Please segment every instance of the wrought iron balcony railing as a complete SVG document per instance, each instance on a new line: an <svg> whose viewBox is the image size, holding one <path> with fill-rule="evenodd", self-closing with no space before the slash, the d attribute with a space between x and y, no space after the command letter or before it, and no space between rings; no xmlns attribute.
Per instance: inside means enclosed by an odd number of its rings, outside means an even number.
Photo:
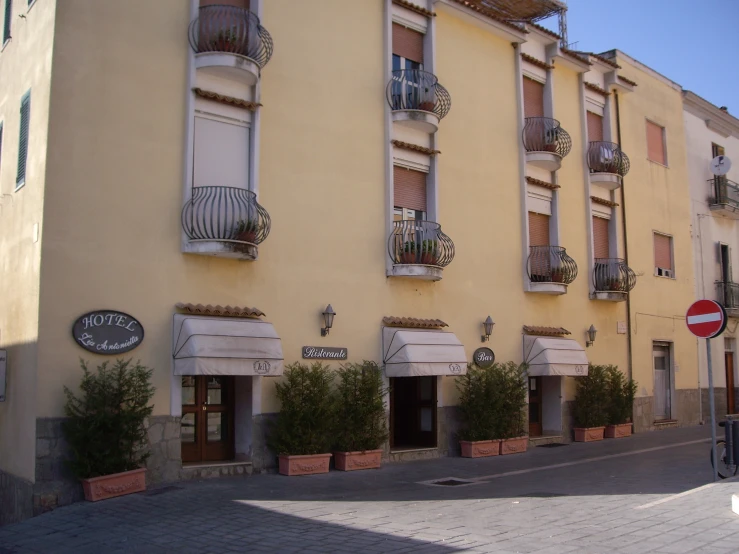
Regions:
<svg viewBox="0 0 739 554"><path fill-rule="evenodd" d="M559 121L555 119L543 117L526 117L523 132L523 143L527 152L553 152L564 158L570 152L572 144L570 135L561 126Z"/></svg>
<svg viewBox="0 0 739 554"><path fill-rule="evenodd" d="M739 284L730 282L716 281L717 297L717 301L723 305L725 309L739 309Z"/></svg>
<svg viewBox="0 0 739 554"><path fill-rule="evenodd" d="M440 224L430 221L410 220L394 221L394 227L388 242L388 252L394 264L415 264L445 267L453 260L455 252L452 240L442 232Z"/></svg>
<svg viewBox="0 0 739 554"><path fill-rule="evenodd" d="M246 9L232 6L219 5L200 6L198 17L191 22L189 29L189 42L195 53L216 52L230 53L244 56L252 60L261 68L265 66L273 54L273 41L266 29L260 25L259 18L252 12Z"/></svg>
<svg viewBox="0 0 739 554"><path fill-rule="evenodd" d="M531 246L528 261L528 273L530 281L536 283L558 283L569 284L573 282L577 276L578 272L577 264L572 258L568 256L564 247L554 246Z"/></svg>
<svg viewBox="0 0 739 554"><path fill-rule="evenodd" d="M599 292L629 292L635 287L636 281L636 275L634 271L626 265L623 259L615 258L596 258L595 261L593 275L595 290Z"/></svg>
<svg viewBox="0 0 739 554"><path fill-rule="evenodd" d="M588 166L591 173L607 173L616 174L623 177L627 174L630 168L630 162L628 157L619 147L616 143L601 141L594 141L589 143L588 154Z"/></svg>
<svg viewBox="0 0 739 554"><path fill-rule="evenodd" d="M716 176L708 181L710 186L711 194L709 198L709 204L714 205L724 205L729 207L734 210L739 209L739 184L729 180L724 176Z"/></svg>
<svg viewBox="0 0 739 554"><path fill-rule="evenodd" d="M271 221L268 212L257 202L255 192L234 187L202 186L192 188L192 197L184 206L181 218L184 231L189 239L195 241L218 241L257 245L264 241L270 232Z"/></svg>
<svg viewBox="0 0 739 554"><path fill-rule="evenodd" d="M449 92L439 83L437 77L433 74L425 71L415 70L394 70L390 81L387 86L386 92L389 105L394 111L403 110L418 110L433 113L441 119L447 115L451 106L451 98Z"/></svg>

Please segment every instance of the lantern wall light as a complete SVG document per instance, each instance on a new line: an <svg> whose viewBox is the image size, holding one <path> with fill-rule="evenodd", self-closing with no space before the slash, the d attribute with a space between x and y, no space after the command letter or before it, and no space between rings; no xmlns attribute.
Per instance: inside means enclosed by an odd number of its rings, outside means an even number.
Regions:
<svg viewBox="0 0 739 554"><path fill-rule="evenodd" d="M322 314L323 315L325 327L321 329L321 336L327 336L333 324L334 316L336 315L330 303L326 308Z"/></svg>
<svg viewBox="0 0 739 554"><path fill-rule="evenodd" d="M484 333L481 337L481 341L486 343L489 339L495 324L491 317L492 316L488 316L483 323Z"/></svg>

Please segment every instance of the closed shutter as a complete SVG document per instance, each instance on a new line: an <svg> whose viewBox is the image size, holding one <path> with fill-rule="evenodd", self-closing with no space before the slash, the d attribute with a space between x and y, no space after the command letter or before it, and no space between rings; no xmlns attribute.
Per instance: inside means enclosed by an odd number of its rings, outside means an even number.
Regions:
<svg viewBox="0 0 739 554"><path fill-rule="evenodd" d="M423 63L423 44L424 34L410 29L394 22L392 28L393 34L392 41L393 50L393 54L397 55L418 63Z"/></svg>
<svg viewBox="0 0 739 554"><path fill-rule="evenodd" d="M402 208L418 210L425 212L427 211L426 182L426 173L412 170L397 166L394 166L394 206Z"/></svg>
<svg viewBox="0 0 739 554"><path fill-rule="evenodd" d="M671 237L654 233L654 243L655 265L658 268L673 270L671 246Z"/></svg>
<svg viewBox="0 0 739 554"><path fill-rule="evenodd" d="M5 0L4 21L3 39L3 43L11 38L10 32L11 30L11 16L12 0Z"/></svg>
<svg viewBox="0 0 739 554"><path fill-rule="evenodd" d="M30 93L26 93L21 102L20 117L20 129L18 159L18 167L16 185L19 186L25 182L28 151L31 102Z"/></svg>
<svg viewBox="0 0 739 554"><path fill-rule="evenodd" d="M525 77L523 79L524 105L524 113L525 117L544 117L544 84L529 78Z"/></svg>
<svg viewBox="0 0 739 554"><path fill-rule="evenodd" d="M604 132L603 131L603 117L588 110L587 115L587 125L588 139L590 142L603 141Z"/></svg>
<svg viewBox="0 0 739 554"><path fill-rule="evenodd" d="M664 128L649 121L647 121L647 136L648 156L649 160L657 162L661 164L666 165Z"/></svg>
<svg viewBox="0 0 739 554"><path fill-rule="evenodd" d="M549 232L550 216L533 212L529 212L529 246L549 246L550 242Z"/></svg>
<svg viewBox="0 0 739 554"><path fill-rule="evenodd" d="M599 217L593 216L593 231L594 253L594 258L610 258L609 237L609 220Z"/></svg>

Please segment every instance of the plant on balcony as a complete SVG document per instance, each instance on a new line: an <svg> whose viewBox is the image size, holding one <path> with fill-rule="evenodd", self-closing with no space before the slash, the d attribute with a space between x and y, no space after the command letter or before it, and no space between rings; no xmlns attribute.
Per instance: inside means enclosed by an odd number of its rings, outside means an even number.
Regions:
<svg viewBox="0 0 739 554"><path fill-rule="evenodd" d="M603 440L605 426L608 422L608 402L609 396L608 380L605 366L590 364L587 376L578 378L576 396L574 404L575 436L575 441L582 442Z"/></svg>
<svg viewBox="0 0 739 554"><path fill-rule="evenodd" d="M551 270L551 281L557 283L563 283L565 280L565 273L563 268L559 266L554 266Z"/></svg>
<svg viewBox="0 0 739 554"><path fill-rule="evenodd" d="M384 398L387 390L383 385L381 370L374 361L363 361L362 363L348 364L340 368L338 372L339 383L334 394L335 428L333 432L336 468L344 471L379 468L382 454L381 446L387 440L386 409Z"/></svg>
<svg viewBox="0 0 739 554"><path fill-rule="evenodd" d="M632 426L631 421L634 401L637 388L637 383L632 380L627 380L623 373L616 366L608 365L605 369L607 388L607 425L605 431L605 438L618 438L630 436L632 432Z"/></svg>
<svg viewBox="0 0 739 554"><path fill-rule="evenodd" d="M406 241L404 244L403 249L401 253L401 264L412 264L416 263L416 245L415 241Z"/></svg>
<svg viewBox="0 0 739 554"><path fill-rule="evenodd" d="M97 500L145 490L145 463L149 455L146 447L147 441L146 420L154 409L149 403L153 397L155 390L151 383L153 370L129 360L118 359L111 368L107 362L102 363L94 373L89 370L86 362L81 360L82 375L79 397L65 386L64 391L66 401L64 410L67 418L63 425L63 431L74 458L68 463L71 470L82 482L86 500Z"/></svg>
<svg viewBox="0 0 739 554"><path fill-rule="evenodd" d="M216 35L211 41L211 47L213 51L222 52L238 52L241 45L237 35L236 28L232 27L233 28L219 30Z"/></svg>
<svg viewBox="0 0 739 554"><path fill-rule="evenodd" d="M333 435L335 411L331 391L331 386L334 376L328 365L315 361L310 366L300 363L288 365L284 374L285 380L276 384L276 394L280 404L280 410L275 423L272 427L268 440L268 445L279 457L279 472L284 475L302 475L328 472Z"/></svg>
<svg viewBox="0 0 739 554"><path fill-rule="evenodd" d="M438 241L431 239L426 239L422 241L421 248L421 263L428 265L436 265L438 258Z"/></svg>
<svg viewBox="0 0 739 554"><path fill-rule="evenodd" d="M556 152L557 148L557 144L559 140L559 128L553 128L545 130L544 137L544 142L543 147L544 151L552 152Z"/></svg>
<svg viewBox="0 0 739 554"><path fill-rule="evenodd" d="M428 87L424 87L418 107L419 110L430 112L434 112L435 103L433 100L433 94Z"/></svg>
<svg viewBox="0 0 739 554"><path fill-rule="evenodd" d="M235 240L252 244L256 244L256 239L261 228L257 219L247 218L238 221L235 227L234 234Z"/></svg>

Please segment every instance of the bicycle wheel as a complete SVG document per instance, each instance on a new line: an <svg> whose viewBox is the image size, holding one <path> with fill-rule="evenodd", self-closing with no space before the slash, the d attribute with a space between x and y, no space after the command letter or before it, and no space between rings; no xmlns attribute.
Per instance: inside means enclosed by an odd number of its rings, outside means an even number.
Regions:
<svg viewBox="0 0 739 554"><path fill-rule="evenodd" d="M717 468L718 476L723 479L733 476L737 473L737 468L736 464L731 472L726 464L726 455L725 440L719 440L716 444L715 451L711 448L711 462L713 467L715 458L719 460Z"/></svg>

